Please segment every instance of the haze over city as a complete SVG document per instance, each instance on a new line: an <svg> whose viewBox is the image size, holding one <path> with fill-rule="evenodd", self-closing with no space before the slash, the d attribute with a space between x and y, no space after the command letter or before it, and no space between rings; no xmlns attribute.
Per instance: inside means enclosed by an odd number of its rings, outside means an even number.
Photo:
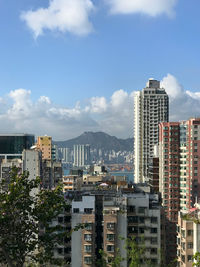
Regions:
<svg viewBox="0 0 200 267"><path fill-rule="evenodd" d="M133 99L134 91L143 89L150 76L161 81L161 85L167 90L170 101L170 120L179 120L199 115L200 108L199 55L199 13L200 4L198 0L191 1L183 0L152 0L149 6L149 0L108 0L62 0L44 1L22 0L18 1L0 0L0 30L1 34L0 51L1 64L0 69L1 76L0 83L0 121L4 126L2 132L29 132L38 135L47 134L52 136L56 140L62 140L74 137L85 131L97 131L102 130L109 134L124 138L133 137Z"/></svg>

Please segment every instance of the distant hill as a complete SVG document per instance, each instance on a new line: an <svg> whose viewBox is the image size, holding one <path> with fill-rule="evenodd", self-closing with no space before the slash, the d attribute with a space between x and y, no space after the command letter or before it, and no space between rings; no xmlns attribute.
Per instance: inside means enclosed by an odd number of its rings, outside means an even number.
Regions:
<svg viewBox="0 0 200 267"><path fill-rule="evenodd" d="M101 149L105 151L113 150L117 152L118 151L133 151L133 138L124 139L120 139L114 136L111 136L103 132L84 132L83 134L76 138L65 141L54 141L54 145L55 144L59 147L66 147L73 148L74 143L75 144L90 144L91 148Z"/></svg>

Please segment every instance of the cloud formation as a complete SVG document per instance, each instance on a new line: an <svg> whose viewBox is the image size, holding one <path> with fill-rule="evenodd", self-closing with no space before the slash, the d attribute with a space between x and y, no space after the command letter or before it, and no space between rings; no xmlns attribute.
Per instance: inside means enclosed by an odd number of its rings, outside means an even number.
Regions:
<svg viewBox="0 0 200 267"><path fill-rule="evenodd" d="M54 140L65 140L79 135L86 131L104 131L112 135L115 135L123 137L127 137L127 129L133 127L130 123L130 117L133 117L133 100L131 95L122 90L116 91L108 101L105 97L91 97L86 105L82 107L80 102L76 103L74 107L70 108L57 106L46 96L40 96L38 100L34 102L31 99L31 90L17 89L11 91L7 96L1 98L2 103L8 101L5 104L0 106L0 122L4 127L3 131L11 133L18 132L34 133L36 135L42 135L47 134L53 136Z"/></svg>
<svg viewBox="0 0 200 267"><path fill-rule="evenodd" d="M159 15L164 14L168 15L170 17L174 16L175 12L174 13L174 8L177 2L177 0L150 0L152 1L146 0L105 0L105 2L109 4L110 8L110 12L114 14L128 14L139 13L148 15L154 17Z"/></svg>
<svg viewBox="0 0 200 267"><path fill-rule="evenodd" d="M93 28L91 23L89 20L89 16L94 9L94 6L91 0L49 0L49 6L46 8L40 8L36 10L31 10L22 12L21 19L26 22L27 26L31 29L33 33L35 38L36 38L44 33L44 30L57 31L64 33L67 32L77 35L86 35L90 33Z"/></svg>
<svg viewBox="0 0 200 267"><path fill-rule="evenodd" d="M170 108L170 121L174 121L185 120L189 119L191 117L200 117L200 92L194 92L187 90L184 89L184 88L174 76L170 74L168 74L161 82L161 86L166 89L167 92L169 96Z"/></svg>
<svg viewBox="0 0 200 267"><path fill-rule="evenodd" d="M94 96L89 99L86 105L82 105L79 101L71 108L58 106L51 101L48 96L41 96L34 103L31 99L31 91L24 89L12 90L6 97L0 97L0 123L5 126L1 131L12 133L17 132L33 133L36 135L43 135L45 134L53 136L53 140L66 140L77 136L81 134L85 131L103 131L111 135L123 138L127 138L133 136L133 100L135 91L129 93L121 89L114 92L108 100L102 96ZM200 92L186 91L183 87L173 75L169 74L162 79L161 84L166 90L169 96L170 104L170 121L186 120L193 116L200 117Z"/></svg>

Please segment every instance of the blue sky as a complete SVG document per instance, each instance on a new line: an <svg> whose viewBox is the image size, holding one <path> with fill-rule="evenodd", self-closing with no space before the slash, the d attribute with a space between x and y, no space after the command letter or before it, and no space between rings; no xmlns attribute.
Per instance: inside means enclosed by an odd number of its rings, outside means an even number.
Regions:
<svg viewBox="0 0 200 267"><path fill-rule="evenodd" d="M101 130L122 137L131 137L132 121L132 92L143 88L149 77L153 77L161 80L170 73L174 79L172 83L167 82L171 96L171 102L175 101L173 93L181 86L181 90L190 97L189 101L199 101L200 79L199 49L200 45L200 19L199 15L200 5L200 0L73 0L77 7L69 11L72 0L17 0L0 0L0 75L0 93L2 104L0 121L6 118L9 122L5 124L5 131L30 131L36 134L50 134L56 139L66 139L80 134L85 130ZM121 116L122 123L115 116L119 117L120 109L127 109L121 103L113 109L113 95L123 99L125 104L128 98L131 106ZM192 115L190 107L188 112L175 117L171 112L171 118L177 119ZM42 101L49 106L39 113L38 103ZM29 117L22 112L28 111L38 113L37 117ZM51 5L56 6L57 16L51 12ZM9 117L12 112L17 116L13 122ZM31 104L24 109L24 101ZM199 110L195 110L195 115L198 115ZM57 124L57 132L53 125ZM59 8L65 11L61 14ZM39 122L34 124L32 120ZM42 9L43 13L38 12Z"/></svg>

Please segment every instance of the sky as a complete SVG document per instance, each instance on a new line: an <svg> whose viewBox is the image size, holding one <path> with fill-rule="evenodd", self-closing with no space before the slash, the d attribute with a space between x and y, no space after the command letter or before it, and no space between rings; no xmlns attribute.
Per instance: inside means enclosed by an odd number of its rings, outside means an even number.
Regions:
<svg viewBox="0 0 200 267"><path fill-rule="evenodd" d="M51 135L54 140L66 140L77 136L86 131L102 131L121 138L133 137L133 104L134 92L145 87L146 82L152 77L159 80L170 96L170 121L187 119L192 116L200 117L200 18L199 14L200 6L200 0L50 0L0 0L0 115L1 133L32 133L36 135Z"/></svg>

